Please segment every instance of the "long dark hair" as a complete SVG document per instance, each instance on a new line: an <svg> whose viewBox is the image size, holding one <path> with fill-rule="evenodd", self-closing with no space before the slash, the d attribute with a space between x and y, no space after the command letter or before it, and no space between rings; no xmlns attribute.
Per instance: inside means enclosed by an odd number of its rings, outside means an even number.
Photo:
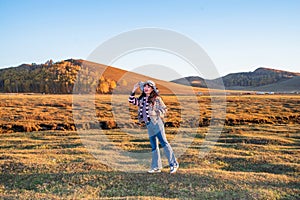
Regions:
<svg viewBox="0 0 300 200"><path fill-rule="evenodd" d="M159 94L155 92L153 87L148 84L147 85L149 86L153 89L148 98L148 103L151 103L153 106L155 99L155 98L159 96ZM140 100L144 97L146 97L146 95L144 91L143 90L141 95L140 95L138 99Z"/></svg>

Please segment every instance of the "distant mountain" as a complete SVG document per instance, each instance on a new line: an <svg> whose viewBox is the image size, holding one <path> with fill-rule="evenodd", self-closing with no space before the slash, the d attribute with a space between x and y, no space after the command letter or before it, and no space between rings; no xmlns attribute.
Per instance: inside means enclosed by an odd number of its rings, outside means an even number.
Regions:
<svg viewBox="0 0 300 200"><path fill-rule="evenodd" d="M257 87L252 88L251 90L262 91L284 92L300 92L300 76L296 76L294 77L284 81L282 81L275 83L270 84Z"/></svg>
<svg viewBox="0 0 300 200"><path fill-rule="evenodd" d="M259 68L252 72L246 72L229 74L223 77L222 76L223 82L226 88L229 88L237 86L248 87L256 87L277 83L283 81L285 81L297 76L300 76L300 73L289 72L287 71L278 70L267 68Z"/></svg>
<svg viewBox="0 0 300 200"><path fill-rule="evenodd" d="M112 93L129 94L134 84L139 81L145 81L150 79L155 81L161 94L191 94L197 92L206 92L207 90L200 88L193 88L170 82L159 80L139 74L109 66L83 60L70 59L57 62L50 60L43 64L23 64L17 67L15 67L0 69L0 92L5 93L34 93L57 94L86 93L108 94Z"/></svg>
<svg viewBox="0 0 300 200"><path fill-rule="evenodd" d="M210 88L218 88L222 80L226 89L231 90L252 90L263 91L286 92L293 92L300 91L300 73L290 72L286 71L267 68L259 68L252 72L248 72L232 73L217 79L210 80L206 80L200 77L188 77L180 79L174 80L171 82L188 85L204 87L208 84Z"/></svg>

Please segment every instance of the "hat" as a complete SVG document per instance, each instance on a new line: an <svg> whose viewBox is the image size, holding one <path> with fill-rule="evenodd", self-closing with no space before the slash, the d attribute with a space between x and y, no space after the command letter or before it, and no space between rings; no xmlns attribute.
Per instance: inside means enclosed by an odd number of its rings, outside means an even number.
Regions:
<svg viewBox="0 0 300 200"><path fill-rule="evenodd" d="M154 82L150 80L145 81L147 82L142 82L142 80L139 84L141 92L142 91L143 91L145 85L147 84L152 87L155 92L158 93L159 93L159 91L156 87L156 86Z"/></svg>

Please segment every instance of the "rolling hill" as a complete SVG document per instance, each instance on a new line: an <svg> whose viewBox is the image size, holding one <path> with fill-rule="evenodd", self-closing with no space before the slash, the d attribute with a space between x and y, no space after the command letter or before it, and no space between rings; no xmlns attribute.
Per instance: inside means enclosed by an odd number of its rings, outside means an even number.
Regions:
<svg viewBox="0 0 300 200"><path fill-rule="evenodd" d="M126 94L130 93L134 84L139 81L145 81L150 79L155 81L161 94L189 94L201 92L204 93L208 90L204 88L193 88L179 84L156 79L132 72L109 66L83 60L69 59L54 63L54 62L50 60L43 64L23 64L17 67L13 67L4 69L0 69L0 92L5 93L34 93L57 94L86 93L95 93L104 94L115 93Z"/></svg>
<svg viewBox="0 0 300 200"><path fill-rule="evenodd" d="M253 88L252 90L263 91L268 91L285 92L300 92L300 76L296 76L287 80L276 83L265 85Z"/></svg>
<svg viewBox="0 0 300 200"><path fill-rule="evenodd" d="M125 94L129 94L133 86L137 81L154 80L157 84L161 94L181 94L208 93L208 88L214 88L217 93L222 87L222 82L227 90L267 91L280 92L300 92L300 73L291 72L266 68L259 68L252 72L248 72L232 73L217 79L210 80L206 80L200 77L192 76L179 79L168 82L125 70L80 59L69 59L53 63L52 59L43 64L25 64L15 67L0 69L0 92L5 93L34 93L57 94L86 93L91 93L95 92L101 94L107 94L112 93Z"/></svg>
<svg viewBox="0 0 300 200"><path fill-rule="evenodd" d="M217 79L210 80L206 80L200 77L193 76L179 79L171 81L173 82L186 85L190 85L196 87L207 87L208 84L210 88L218 88L222 80L224 85L227 90L245 90L262 91L285 92L300 92L300 73L290 72L286 71L267 68L259 68L252 72L248 72L232 73Z"/></svg>

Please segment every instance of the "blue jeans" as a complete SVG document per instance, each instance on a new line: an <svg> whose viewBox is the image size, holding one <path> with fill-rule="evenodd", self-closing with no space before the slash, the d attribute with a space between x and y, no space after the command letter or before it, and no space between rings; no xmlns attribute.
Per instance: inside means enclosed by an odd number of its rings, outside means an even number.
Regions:
<svg viewBox="0 0 300 200"><path fill-rule="evenodd" d="M161 119L159 119L155 125L151 121L146 124L147 125L148 133L150 141L152 153L152 160L151 167L152 169L156 168L160 169L162 168L161 157L160 155L158 141L159 141L162 147L168 160L169 166L174 166L178 165L178 163L175 156L173 151L172 148L168 142L165 134L164 125Z"/></svg>

